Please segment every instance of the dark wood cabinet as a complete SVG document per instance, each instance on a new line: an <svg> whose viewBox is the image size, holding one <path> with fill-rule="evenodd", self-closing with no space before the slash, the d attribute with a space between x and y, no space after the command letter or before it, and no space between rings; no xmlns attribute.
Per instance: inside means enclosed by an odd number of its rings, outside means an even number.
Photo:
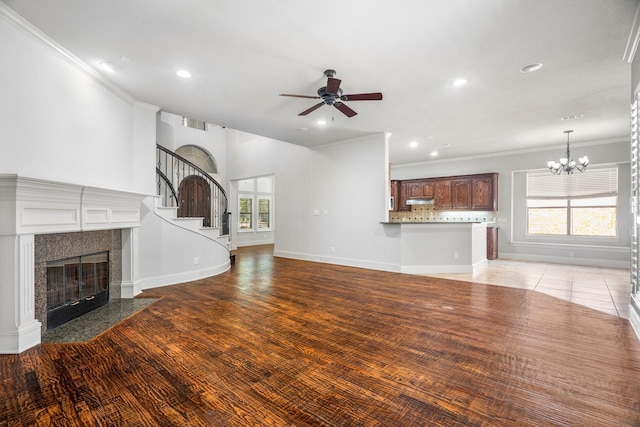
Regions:
<svg viewBox="0 0 640 427"><path fill-rule="evenodd" d="M407 181L407 199L416 199L433 198L434 194L434 190L433 181L426 179L419 180L413 180Z"/></svg>
<svg viewBox="0 0 640 427"><path fill-rule="evenodd" d="M452 184L450 179L436 179L434 182L434 189L435 209L440 210L447 210L452 208Z"/></svg>
<svg viewBox="0 0 640 427"><path fill-rule="evenodd" d="M394 199L396 203L396 210L403 211L409 211L411 207L406 205L406 199L434 198L436 210L461 210L494 211L498 210L497 198L498 194L498 174L494 173L484 174L407 180L397 181L397 194Z"/></svg>
<svg viewBox="0 0 640 427"><path fill-rule="evenodd" d="M494 260L498 258L498 228L494 227L487 227L486 232L487 230L487 260Z"/></svg>
<svg viewBox="0 0 640 427"><path fill-rule="evenodd" d="M474 210L497 211L497 181L498 173L493 173L491 174L481 175L472 178L473 192L471 209Z"/></svg>
<svg viewBox="0 0 640 427"><path fill-rule="evenodd" d="M397 211L411 211L410 207L406 204L408 193L408 186L406 181L400 181L398 188L398 196Z"/></svg>
<svg viewBox="0 0 640 427"><path fill-rule="evenodd" d="M462 209L467 210L471 209L472 203L472 179L453 179L452 182L452 209Z"/></svg>

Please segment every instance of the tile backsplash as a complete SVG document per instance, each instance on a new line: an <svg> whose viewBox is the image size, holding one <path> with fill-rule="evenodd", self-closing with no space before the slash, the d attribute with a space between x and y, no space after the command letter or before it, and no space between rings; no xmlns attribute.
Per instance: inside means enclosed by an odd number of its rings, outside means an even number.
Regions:
<svg viewBox="0 0 640 427"><path fill-rule="evenodd" d="M412 205L410 211L404 211L400 212L394 211L389 212L389 221L392 222L494 222L496 217L496 212L492 211L437 211L433 205Z"/></svg>

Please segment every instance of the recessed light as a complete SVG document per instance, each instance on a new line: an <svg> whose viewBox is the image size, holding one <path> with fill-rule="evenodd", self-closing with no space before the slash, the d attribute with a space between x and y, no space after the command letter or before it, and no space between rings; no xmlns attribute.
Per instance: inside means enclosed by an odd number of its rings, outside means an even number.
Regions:
<svg viewBox="0 0 640 427"><path fill-rule="evenodd" d="M409 146L412 148L414 148L418 147L418 142L414 141L410 142Z"/></svg>
<svg viewBox="0 0 640 427"><path fill-rule="evenodd" d="M438 151L433 151L430 153L431 157L437 157L438 155Z"/></svg>
<svg viewBox="0 0 640 427"><path fill-rule="evenodd" d="M467 84L468 82L468 80L464 78L459 78L461 79L458 79L453 82L453 86L462 86Z"/></svg>
<svg viewBox="0 0 640 427"><path fill-rule="evenodd" d="M183 78L191 78L191 74L189 71L185 70L178 70L176 74L180 77Z"/></svg>
<svg viewBox="0 0 640 427"><path fill-rule="evenodd" d="M540 63L532 63L521 68L520 71L522 73L528 73L537 71L541 69L543 65Z"/></svg>
<svg viewBox="0 0 640 427"><path fill-rule="evenodd" d="M119 67L109 62L104 61L99 63L100 67L105 70L112 73L116 72L119 68Z"/></svg>
<svg viewBox="0 0 640 427"><path fill-rule="evenodd" d="M321 126L323 126L327 124L327 121L322 119L316 121L316 125Z"/></svg>

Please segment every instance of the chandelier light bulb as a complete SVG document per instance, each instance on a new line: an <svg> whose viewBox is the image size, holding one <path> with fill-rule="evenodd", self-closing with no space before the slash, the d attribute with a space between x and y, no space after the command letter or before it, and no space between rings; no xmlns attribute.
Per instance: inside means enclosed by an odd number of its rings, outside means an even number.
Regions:
<svg viewBox="0 0 640 427"><path fill-rule="evenodd" d="M569 134L574 130L567 130L563 132L567 134L567 140L566 157L560 158L559 162L553 161L548 161L547 166L551 173L558 175L565 173L568 174L573 174L574 170L578 170L581 173L585 171L589 163L588 156L580 157L578 163L571 159L569 145Z"/></svg>

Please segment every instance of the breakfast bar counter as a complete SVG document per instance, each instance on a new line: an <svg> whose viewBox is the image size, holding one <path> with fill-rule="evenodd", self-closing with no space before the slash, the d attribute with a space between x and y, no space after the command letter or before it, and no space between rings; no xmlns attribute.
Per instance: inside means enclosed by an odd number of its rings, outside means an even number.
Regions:
<svg viewBox="0 0 640 427"><path fill-rule="evenodd" d="M487 223L483 222L384 222L383 227L400 227L401 250L400 263L400 272L414 274L457 273L473 273L487 267Z"/></svg>

